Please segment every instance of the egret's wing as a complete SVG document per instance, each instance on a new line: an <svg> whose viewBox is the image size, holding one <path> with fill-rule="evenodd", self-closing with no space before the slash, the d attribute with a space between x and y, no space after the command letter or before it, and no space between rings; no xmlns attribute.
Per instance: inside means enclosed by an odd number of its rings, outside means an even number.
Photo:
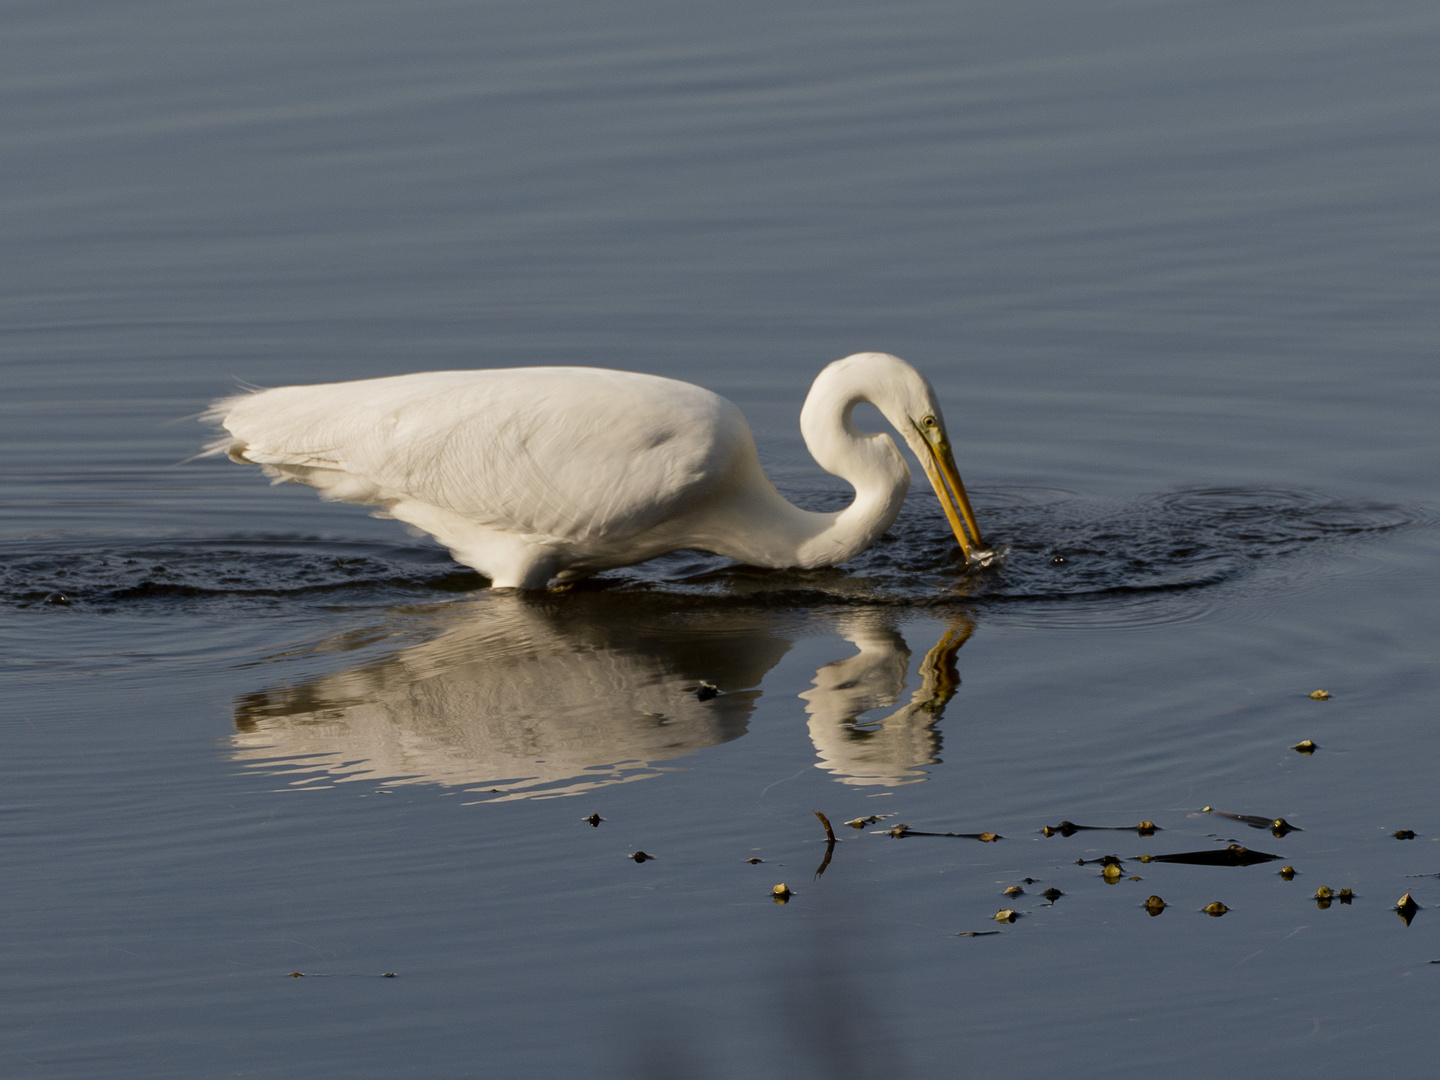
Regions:
<svg viewBox="0 0 1440 1080"><path fill-rule="evenodd" d="M274 474L318 486L328 497L383 506L416 499L499 530L572 539L624 538L661 522L684 500L702 493L723 474L746 428L735 407L702 387L652 376L584 368L535 368L419 374L345 383L278 388L216 402L208 415L235 436L211 447L234 458L266 465Z"/></svg>

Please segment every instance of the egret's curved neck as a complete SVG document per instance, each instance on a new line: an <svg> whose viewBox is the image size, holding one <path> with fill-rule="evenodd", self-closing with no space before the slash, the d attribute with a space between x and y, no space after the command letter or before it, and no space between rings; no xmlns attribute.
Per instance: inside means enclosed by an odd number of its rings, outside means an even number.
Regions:
<svg viewBox="0 0 1440 1080"><path fill-rule="evenodd" d="M836 371L832 365L816 380L803 408L799 425L812 456L825 470L851 483L856 493L852 504L838 513L812 512L794 506L776 490L752 453L740 473L731 475L724 496L713 500L688 543L758 566L811 568L842 563L869 547L896 519L909 485L910 471L889 434L863 434L856 429L851 416L856 405L872 399L851 372Z"/></svg>

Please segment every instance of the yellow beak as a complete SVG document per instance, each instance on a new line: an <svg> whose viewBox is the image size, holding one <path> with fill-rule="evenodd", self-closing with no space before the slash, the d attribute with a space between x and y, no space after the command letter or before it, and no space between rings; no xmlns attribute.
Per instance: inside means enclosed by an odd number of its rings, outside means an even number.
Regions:
<svg viewBox="0 0 1440 1080"><path fill-rule="evenodd" d="M929 455L928 459L921 459L928 477L935 491L967 562L972 559L972 548L977 552L985 549L966 491L947 442L940 436L929 436L921 429Z"/></svg>

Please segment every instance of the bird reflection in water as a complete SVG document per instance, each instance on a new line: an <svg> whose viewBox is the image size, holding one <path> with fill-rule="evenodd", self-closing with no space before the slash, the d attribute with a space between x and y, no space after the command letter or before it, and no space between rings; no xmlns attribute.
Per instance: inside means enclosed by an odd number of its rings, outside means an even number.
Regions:
<svg viewBox="0 0 1440 1080"><path fill-rule="evenodd" d="M899 632L879 613L864 612L841 628L842 635L860 650L854 655L821 667L815 674L814 688L800 695L807 703L809 735L820 759L818 764L848 784L896 786L926 779L925 766L938 763L942 736L935 726L960 683L955 657L974 629L969 620L956 620L920 663L921 683L904 706L880 719L862 720L863 713L896 705L905 689L911 653Z"/></svg>
<svg viewBox="0 0 1440 1080"><path fill-rule="evenodd" d="M423 639L344 670L246 695L237 701L232 746L236 759L299 787L343 781L438 784L480 794L481 801L562 796L658 775L661 763L744 735L765 678L808 624L756 608L647 609L648 605L601 594L548 598L496 593L430 617ZM863 617L842 624L841 634L861 652L821 668L805 695L811 735L824 768L855 784L904 783L924 778L920 768L939 759L935 722L957 683L952 658L970 629L950 630L922 664L922 684L905 707L873 725L856 722L861 711L891 705L904 690L910 655L902 636L879 620ZM394 637L394 630L317 644L310 655Z"/></svg>

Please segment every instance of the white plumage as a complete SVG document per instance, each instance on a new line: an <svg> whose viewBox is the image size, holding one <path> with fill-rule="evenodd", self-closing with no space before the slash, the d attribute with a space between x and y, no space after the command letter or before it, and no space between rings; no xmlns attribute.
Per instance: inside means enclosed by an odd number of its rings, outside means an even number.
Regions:
<svg viewBox="0 0 1440 1080"><path fill-rule="evenodd" d="M230 433L206 447L238 462L260 464L268 476L316 487L324 498L371 505L436 537L461 562L489 577L495 587L539 588L681 549L701 549L765 567L836 565L864 550L895 520L908 485L910 472L889 434L860 434L850 419L855 405L868 400L894 425L925 467L966 555L980 541L931 387L910 365L888 354L862 353L834 362L817 377L801 413L801 431L818 464L856 487L856 500L838 514L803 511L782 498L761 468L750 428L735 405L702 387L661 377L602 369L563 367L431 372L339 383L277 388L218 400L204 416ZM973 535L967 538L956 507Z"/></svg>

